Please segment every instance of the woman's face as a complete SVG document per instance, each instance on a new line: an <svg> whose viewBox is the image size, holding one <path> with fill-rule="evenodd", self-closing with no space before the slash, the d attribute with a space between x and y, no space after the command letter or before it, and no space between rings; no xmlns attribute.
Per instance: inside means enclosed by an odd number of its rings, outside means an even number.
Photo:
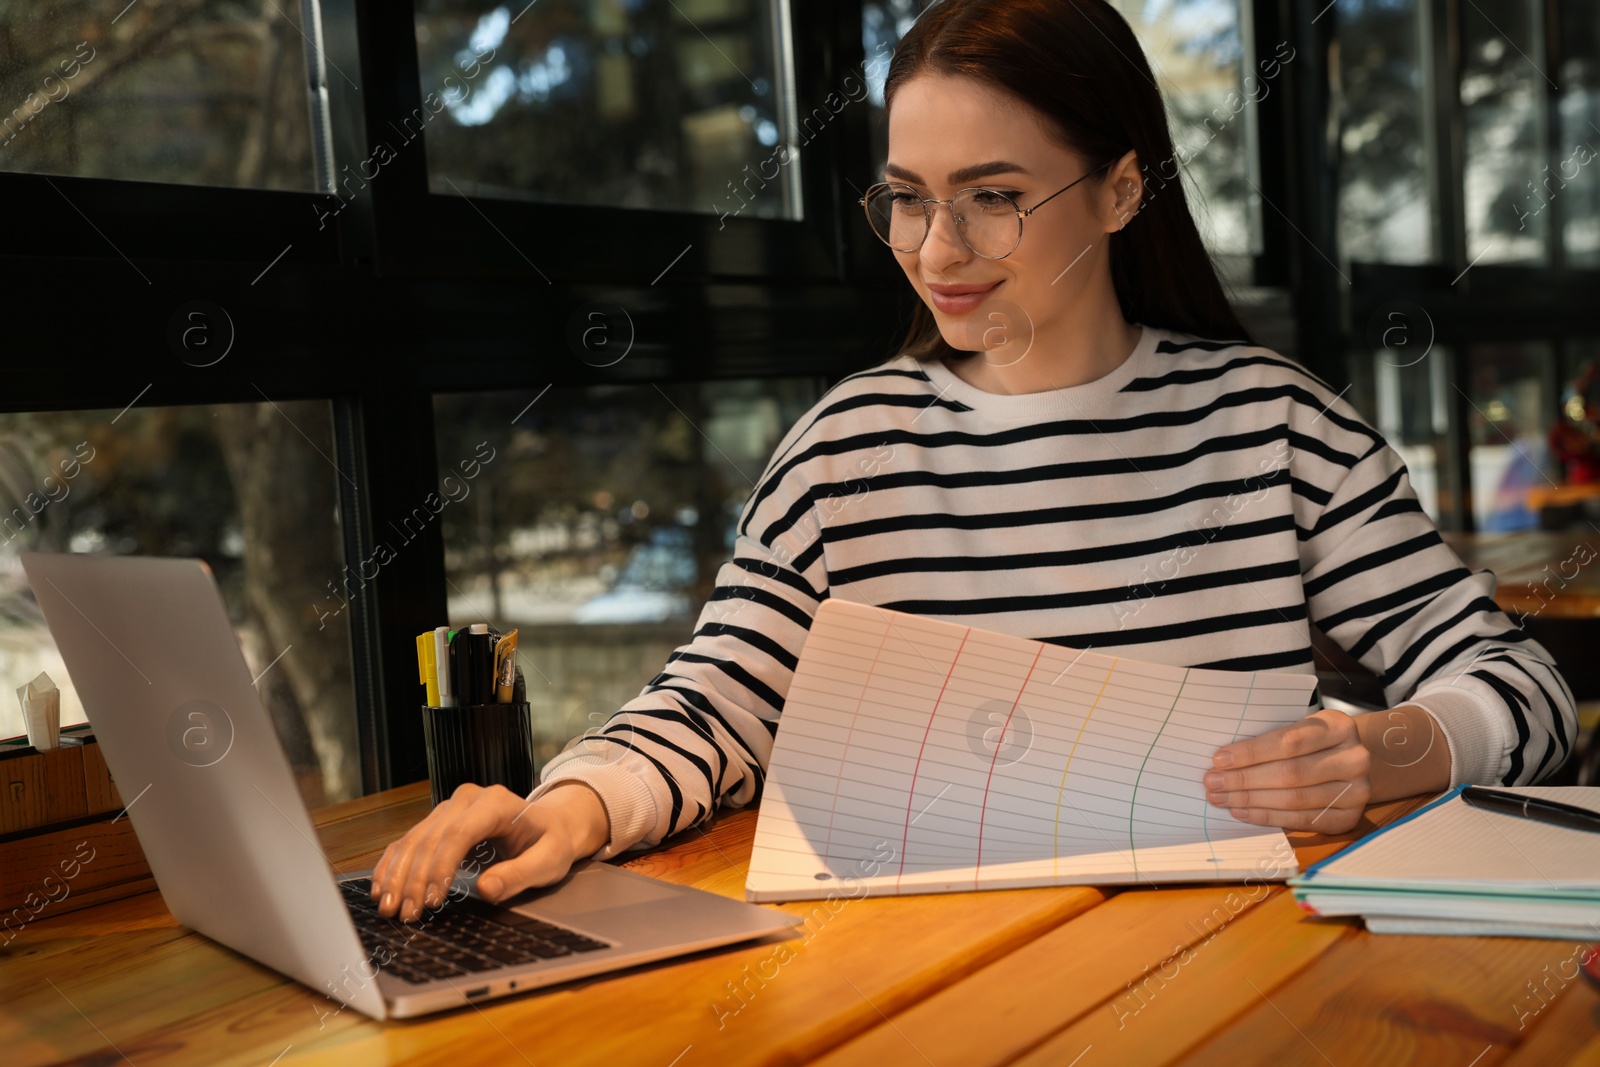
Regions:
<svg viewBox="0 0 1600 1067"><path fill-rule="evenodd" d="M1130 207L1127 169L1136 162L1131 153L1050 200L1023 221L1020 244L1004 259L986 259L973 252L956 231L949 205L936 205L929 235L917 251L894 253L907 277L933 313L945 341L958 350L995 350L988 360L998 366L1022 358L1036 333L1048 333L1109 298L1113 308L1105 235L1119 228ZM960 189L978 186L1004 191L1023 209L1034 207L1099 164L1063 147L1048 134L1044 118L1023 101L967 77L920 74L898 87L889 115L889 150L884 179L911 185L922 197L947 199ZM979 288L985 292L964 297L942 295L940 290Z"/></svg>

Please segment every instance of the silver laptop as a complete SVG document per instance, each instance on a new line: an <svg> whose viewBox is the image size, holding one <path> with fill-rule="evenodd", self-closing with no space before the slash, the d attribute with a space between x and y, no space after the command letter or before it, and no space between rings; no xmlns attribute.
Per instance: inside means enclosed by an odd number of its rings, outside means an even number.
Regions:
<svg viewBox="0 0 1600 1067"><path fill-rule="evenodd" d="M801 920L782 912L645 877L608 864L586 860L556 886L517 895L498 907L475 895L475 875L463 870L444 907L409 925L377 917L366 892L368 871L332 874L270 719L260 703L212 575L199 560L101 557L23 552L20 559L79 694L164 901L179 922L328 996L331 1013L345 1004L375 1018L410 1017L748 939L794 936Z"/></svg>

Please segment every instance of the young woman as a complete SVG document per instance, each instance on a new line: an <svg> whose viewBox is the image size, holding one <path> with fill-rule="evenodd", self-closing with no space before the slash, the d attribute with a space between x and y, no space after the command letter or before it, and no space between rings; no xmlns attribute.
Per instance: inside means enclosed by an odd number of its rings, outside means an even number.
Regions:
<svg viewBox="0 0 1600 1067"><path fill-rule="evenodd" d="M884 177L861 200L923 302L898 356L836 384L783 439L742 513L737 544L688 644L596 735L576 741L547 766L528 800L499 787L464 786L385 852L371 881L382 913L416 920L424 905L439 904L466 852L488 838L507 859L484 871L476 887L489 900L559 879L575 859L651 844L706 819L719 804L746 805L758 799L792 672L821 599L841 597L1071 646L1177 665L1312 673L1311 625L1316 625L1381 677L1390 709L1356 716L1321 709L1295 724L1223 747L1195 791L1247 822L1336 833L1355 826L1366 804L1471 782L1530 784L1565 760L1575 733L1573 698L1546 654L1494 606L1492 577L1465 569L1420 509L1400 459L1340 394L1290 360L1251 343L1230 309L1188 209L1160 96L1140 46L1124 20L1104 0L945 0L922 14L895 52L886 80L890 149Z"/></svg>

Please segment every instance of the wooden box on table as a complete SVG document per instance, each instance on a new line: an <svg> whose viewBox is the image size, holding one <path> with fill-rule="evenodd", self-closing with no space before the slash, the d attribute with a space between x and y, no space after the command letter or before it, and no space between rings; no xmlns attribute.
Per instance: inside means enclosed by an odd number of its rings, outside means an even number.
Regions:
<svg viewBox="0 0 1600 1067"><path fill-rule="evenodd" d="M118 792L88 726L61 730L62 747L41 752L22 741L0 745L0 947L11 941L31 920L154 889L153 880Z"/></svg>

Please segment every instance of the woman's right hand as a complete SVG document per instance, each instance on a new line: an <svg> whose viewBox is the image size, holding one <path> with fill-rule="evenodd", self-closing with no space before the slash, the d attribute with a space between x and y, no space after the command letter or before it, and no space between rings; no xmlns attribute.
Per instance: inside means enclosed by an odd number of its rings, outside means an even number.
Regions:
<svg viewBox="0 0 1600 1067"><path fill-rule="evenodd" d="M481 842L487 841L501 860L478 874L477 894L496 903L528 888L560 881L574 862L601 849L610 838L609 818L597 792L580 781L562 782L534 803L500 786L461 785L406 834L389 845L372 872L371 889L380 915L413 922L421 917L424 905L435 908L442 906L463 860Z"/></svg>

